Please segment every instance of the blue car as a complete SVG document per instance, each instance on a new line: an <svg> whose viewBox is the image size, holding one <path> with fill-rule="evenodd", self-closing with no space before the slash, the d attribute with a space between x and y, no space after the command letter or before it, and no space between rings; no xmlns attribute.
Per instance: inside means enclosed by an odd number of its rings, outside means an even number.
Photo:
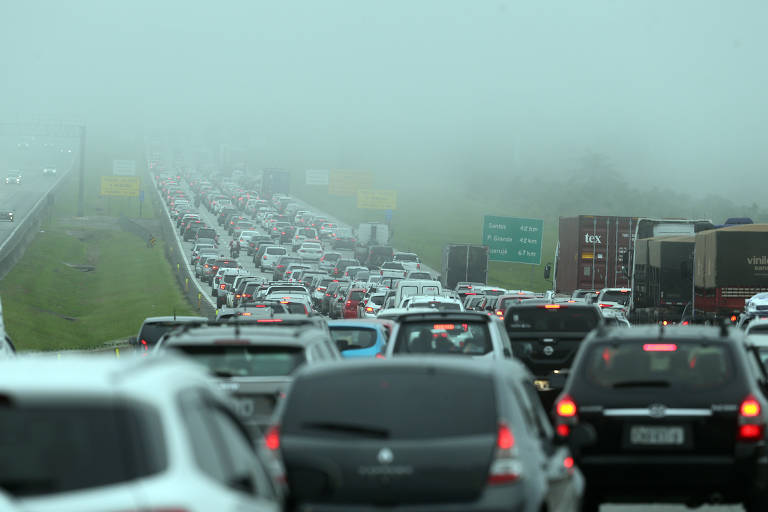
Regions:
<svg viewBox="0 0 768 512"><path fill-rule="evenodd" d="M354 358L375 357L383 353L387 340L387 333L383 324L375 322L355 320L334 320L327 322L331 335L343 358Z"/></svg>

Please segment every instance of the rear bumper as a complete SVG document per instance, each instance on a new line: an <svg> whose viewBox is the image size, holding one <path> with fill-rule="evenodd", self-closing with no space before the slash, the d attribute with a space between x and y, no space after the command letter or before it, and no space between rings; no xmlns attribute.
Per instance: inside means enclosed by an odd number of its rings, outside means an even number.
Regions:
<svg viewBox="0 0 768 512"><path fill-rule="evenodd" d="M624 455L584 455L576 461L589 484L590 491L599 495L647 498L650 488L658 496L675 496L682 497L706 495L719 492L734 502L758 487L768 485L768 457L755 455L741 459L732 456L704 455L648 455L628 454Z"/></svg>
<svg viewBox="0 0 768 512"><path fill-rule="evenodd" d="M477 501L472 502L444 503L429 503L414 505L401 504L397 505L356 503L357 504L344 504L304 503L296 507L297 511L328 512L536 512L540 510L544 499L540 491L532 485L523 485L523 481L511 486L501 486L497 488L486 489Z"/></svg>

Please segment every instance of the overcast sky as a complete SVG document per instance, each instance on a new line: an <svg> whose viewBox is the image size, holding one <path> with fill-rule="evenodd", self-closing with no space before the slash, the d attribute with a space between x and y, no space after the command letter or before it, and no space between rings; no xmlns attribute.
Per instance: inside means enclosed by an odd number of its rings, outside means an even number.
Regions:
<svg viewBox="0 0 768 512"><path fill-rule="evenodd" d="M300 0L244 1L118 0L66 1L1 0L0 11L0 116L5 119L81 119L101 131L137 131L145 127L169 126L258 149L264 166L365 168L380 172L392 168L419 169L428 174L465 171L475 165L501 172L568 172L588 152L604 154L633 181L730 193L741 199L760 200L768 161L768 102L764 53L768 42L766 0L525 1L447 0Z"/></svg>

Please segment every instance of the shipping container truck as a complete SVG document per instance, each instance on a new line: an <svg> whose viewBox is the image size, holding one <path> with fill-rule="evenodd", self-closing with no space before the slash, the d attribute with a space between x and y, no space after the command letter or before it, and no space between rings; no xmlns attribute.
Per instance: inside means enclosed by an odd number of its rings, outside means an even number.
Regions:
<svg viewBox="0 0 768 512"><path fill-rule="evenodd" d="M632 217L582 215L575 217L560 217L559 222L559 239L556 257L554 288L556 292L570 294L577 289L593 289L630 287L630 280L622 267L621 261L628 261L627 257L622 255L631 253L633 240L639 219Z"/></svg>
<svg viewBox="0 0 768 512"><path fill-rule="evenodd" d="M453 290L459 282L487 283L487 275L489 250L488 246L465 244L450 244L444 247L442 257L442 284L445 289Z"/></svg>
<svg viewBox="0 0 768 512"><path fill-rule="evenodd" d="M694 271L695 294L693 304L693 320L697 322L712 321L740 314L744 310L745 300L758 293L768 292L768 224L745 224L697 233L695 240Z"/></svg>
<svg viewBox="0 0 768 512"><path fill-rule="evenodd" d="M270 199L275 194L281 194L290 195L290 189L291 175L289 171L278 169L264 169L262 172L260 185L261 191L261 198Z"/></svg>
<svg viewBox="0 0 768 512"><path fill-rule="evenodd" d="M635 252L633 282L633 309L630 315L633 323L653 323L661 321L679 322L687 305L690 303L692 295L692 270L695 242L695 236L671 236L640 239L635 241Z"/></svg>

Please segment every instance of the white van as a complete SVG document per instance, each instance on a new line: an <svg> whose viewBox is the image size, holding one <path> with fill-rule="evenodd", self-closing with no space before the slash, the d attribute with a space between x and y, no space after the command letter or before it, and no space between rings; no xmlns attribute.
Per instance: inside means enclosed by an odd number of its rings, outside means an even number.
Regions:
<svg viewBox="0 0 768 512"><path fill-rule="evenodd" d="M435 280L415 280L403 279L396 283L394 302L395 307L401 307L400 305L405 297L416 296L437 296L442 294L442 286L440 282Z"/></svg>

